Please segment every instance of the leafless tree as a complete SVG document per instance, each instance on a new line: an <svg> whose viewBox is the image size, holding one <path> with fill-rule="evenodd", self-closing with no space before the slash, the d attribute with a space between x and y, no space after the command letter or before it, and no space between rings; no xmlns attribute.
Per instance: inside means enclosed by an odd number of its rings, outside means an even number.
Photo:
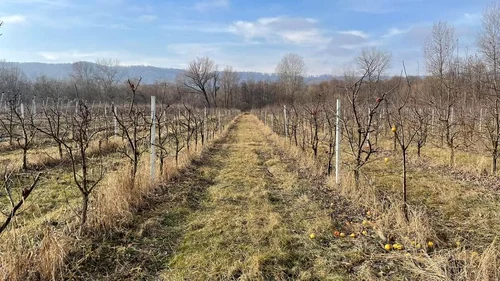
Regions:
<svg viewBox="0 0 500 281"><path fill-rule="evenodd" d="M229 108L233 107L234 105L234 98L236 94L238 87L239 81L240 79L238 73L234 71L232 67L228 66L224 70L222 74L221 81L221 86L224 97L224 104L223 102L224 107Z"/></svg>
<svg viewBox="0 0 500 281"><path fill-rule="evenodd" d="M425 42L424 53L426 60L427 70L431 76L429 79L430 86L432 93L430 103L436 110L439 120L442 125L441 134L441 138L446 140L447 145L450 150L450 165L454 166L455 154L455 150L457 147L456 139L458 136L458 122L457 114L453 114L456 103L458 92L456 85L457 71L455 61L456 40L453 27L449 26L446 22L438 22L432 27L432 32Z"/></svg>
<svg viewBox="0 0 500 281"><path fill-rule="evenodd" d="M206 103L207 107L217 107L217 94L220 87L219 84L219 73L216 66L214 61L207 57L198 58L191 62L185 72L184 77L183 84L189 92L200 95L204 98Z"/></svg>
<svg viewBox="0 0 500 281"><path fill-rule="evenodd" d="M415 95L415 94L412 90L412 85L406 73L406 69L403 62L404 73L407 82L399 88L398 94L393 96L390 100L386 99L386 103L388 111L387 114L387 119L400 149L402 166L402 175L403 211L406 219L408 222L407 199L407 165L408 149L413 142L420 129L418 126L422 123L417 123L413 122L412 114L415 114L417 109L412 109L408 107Z"/></svg>
<svg viewBox="0 0 500 281"><path fill-rule="evenodd" d="M79 96L76 98L83 100L95 100L96 96L98 92L98 86L95 79L96 73L95 65L89 62L80 61L72 64L73 71L71 76L73 80L74 85L79 89L78 92Z"/></svg>
<svg viewBox="0 0 500 281"><path fill-rule="evenodd" d="M396 89L399 85L386 89L379 86L382 82L382 77L389 65L391 59L391 55L384 51L372 48L363 50L360 56L356 59L358 68L361 72L361 76L351 73L347 73L344 82L344 88L349 104L349 109L342 118L343 130L349 144L350 152L354 159L354 165L352 169L356 184L359 184L360 169L369 162L373 154L377 151L369 137L373 130L374 117L381 107L382 101ZM368 110L364 110L363 106L368 106Z"/></svg>
<svg viewBox="0 0 500 281"><path fill-rule="evenodd" d="M46 134L51 136L55 141L63 146L66 151L70 161L72 170L74 183L80 192L82 197L82 208L80 218L81 227L83 227L87 221L88 205L91 193L104 177L104 168L102 162L98 163L99 170L97 175L93 175L93 169L89 168L90 159L88 150L91 143L96 141L103 129L94 125L95 118L86 104L81 99L78 103L78 109L76 113L70 116L65 116L63 123L65 127L60 131L56 131L50 125L48 130L41 127L37 127ZM47 113L51 117L47 117L48 122L54 122L54 115Z"/></svg>
<svg viewBox="0 0 500 281"><path fill-rule="evenodd" d="M17 135L17 128L15 125L16 119L16 109L20 114L20 107L22 100L28 98L27 93L30 93L30 86L25 75L19 68L7 66L0 67L0 90L3 94L8 112L6 116L0 116L1 122L0 124L9 137L9 142L11 146L14 145L14 142Z"/></svg>
<svg viewBox="0 0 500 281"><path fill-rule="evenodd" d="M177 167L179 163L179 157L180 153L184 148L186 145L185 135L183 131L183 127L182 122L180 116L178 116L171 121L173 122L169 122L170 126L168 130L172 139L174 144L175 154L175 161Z"/></svg>
<svg viewBox="0 0 500 281"><path fill-rule="evenodd" d="M27 154L29 150L33 147L34 142L37 131L36 127L32 126L34 122L34 116L33 111L32 113L28 106L24 112L20 112L16 107L13 111L15 116L15 123L21 132L16 135L16 141L18 145L23 151L22 162L22 169L27 171L28 167Z"/></svg>
<svg viewBox="0 0 500 281"><path fill-rule="evenodd" d="M287 101L292 104L295 102L296 96L299 92L303 90L305 84L304 79L307 71L306 66L302 57L296 54L286 54L281 60L277 66L275 71L279 78L280 83L282 87Z"/></svg>
<svg viewBox="0 0 500 281"><path fill-rule="evenodd" d="M131 172L131 178L133 183L137 173L140 157L147 149L148 136L147 131L149 127L147 120L148 118L143 109L137 105L136 100L138 93L138 91L141 85L142 78L139 78L136 83L132 82L129 78L127 81L131 96L130 101L129 108L127 112L120 111L115 109L113 104L113 114L117 121L118 126L121 130L122 136L126 141L127 145L125 149L119 151L125 155L130 161L132 165Z"/></svg>
<svg viewBox="0 0 500 281"><path fill-rule="evenodd" d="M100 95L99 100L114 100L118 94L117 91L117 86L120 81L122 81L124 73L119 70L120 63L118 60L108 59L101 59L96 61L96 66L94 72L94 79L97 85Z"/></svg>
<svg viewBox="0 0 500 281"><path fill-rule="evenodd" d="M42 174L38 173L32 181L31 184L22 189L21 194L17 200L13 194L14 182L14 174L12 170L9 170L7 164L2 172L2 177L1 182L7 198L10 204L8 212L1 212L5 216L5 220L0 226L0 234L6 229L19 210L25 202L29 196L36 187L39 182L40 178Z"/></svg>
<svg viewBox="0 0 500 281"><path fill-rule="evenodd" d="M483 16L482 28L478 37L478 46L487 67L487 76L488 90L486 93L486 99L488 102L488 118L486 124L486 130L489 143L487 146L492 156L492 172L494 175L497 171L497 161L499 156L500 136L500 87L498 83L500 82L500 3L494 3L486 10Z"/></svg>

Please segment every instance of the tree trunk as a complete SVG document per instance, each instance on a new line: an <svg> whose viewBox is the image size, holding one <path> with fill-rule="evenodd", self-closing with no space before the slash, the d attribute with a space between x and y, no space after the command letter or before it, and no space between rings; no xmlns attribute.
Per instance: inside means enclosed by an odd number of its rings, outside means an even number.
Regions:
<svg viewBox="0 0 500 281"><path fill-rule="evenodd" d="M163 167L164 163L164 156L162 151L160 154L160 167L159 165L160 171L160 175L163 175L164 173Z"/></svg>
<svg viewBox="0 0 500 281"><path fill-rule="evenodd" d="M357 190L359 188L360 174L359 168L357 168L353 170L354 178L355 182L355 186Z"/></svg>
<svg viewBox="0 0 500 281"><path fill-rule="evenodd" d="M59 141L58 143L58 148L59 156L62 161L63 158L63 150L62 145Z"/></svg>
<svg viewBox="0 0 500 281"><path fill-rule="evenodd" d="M27 153L28 149L24 147L23 150L23 161L22 168L23 170L27 170L28 169L27 160Z"/></svg>
<svg viewBox="0 0 500 281"><path fill-rule="evenodd" d="M195 133L194 132L195 137L195 151L199 150L198 149L198 123L199 122L195 121L195 129L194 127Z"/></svg>
<svg viewBox="0 0 500 281"><path fill-rule="evenodd" d="M492 160L492 174L495 175L497 171L497 167L498 151L498 146L496 146L493 151Z"/></svg>
<svg viewBox="0 0 500 281"><path fill-rule="evenodd" d="M85 193L84 193L82 197L82 208L81 219L81 223L80 227L82 228L85 224L87 220L88 204L89 199L89 195Z"/></svg>
<svg viewBox="0 0 500 281"><path fill-rule="evenodd" d="M406 163L407 165L406 153L406 149L403 149L402 154L402 161L403 161L402 166L403 172L402 170L402 175L403 195L403 212L405 216L406 221L409 221L407 206L407 170Z"/></svg>
<svg viewBox="0 0 500 281"><path fill-rule="evenodd" d="M450 152L450 156L449 161L450 167L454 167L455 165L455 150L453 144L451 144L450 146L449 144Z"/></svg>

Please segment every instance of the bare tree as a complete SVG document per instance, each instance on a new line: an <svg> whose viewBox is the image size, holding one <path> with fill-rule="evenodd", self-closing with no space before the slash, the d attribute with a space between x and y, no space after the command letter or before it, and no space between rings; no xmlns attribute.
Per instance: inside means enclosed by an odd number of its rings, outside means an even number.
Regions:
<svg viewBox="0 0 500 281"><path fill-rule="evenodd" d="M234 71L232 67L229 66L224 69L221 79L221 84L222 90L224 97L224 107L229 108L230 108L234 106L234 98L236 94L238 87L239 81L240 79L238 73Z"/></svg>
<svg viewBox="0 0 500 281"><path fill-rule="evenodd" d="M97 85L100 95L99 100L107 99L108 100L114 100L117 95L117 86L119 82L123 79L123 73L119 69L120 63L118 60L108 59L101 59L96 61L96 66L94 72L94 79Z"/></svg>
<svg viewBox="0 0 500 281"><path fill-rule="evenodd" d="M286 54L281 60L277 66L275 71L279 78L280 83L283 88L286 100L292 104L295 102L296 96L304 87L304 78L307 72L305 63L302 57L296 54Z"/></svg>
<svg viewBox="0 0 500 281"><path fill-rule="evenodd" d="M488 118L486 124L487 137L489 141L487 146L492 156L492 172L494 175L497 171L497 161L499 156L500 136L500 87L498 83L500 82L500 7L500 3L493 3L484 13L482 27L478 37L478 46L487 67L487 80L488 90L486 94L486 98L488 106Z"/></svg>
<svg viewBox="0 0 500 281"><path fill-rule="evenodd" d="M20 114L20 107L22 100L29 98L25 95L30 92L30 86L25 75L19 68L6 66L8 67L0 67L0 91L4 94L3 98L5 99L8 112L6 116L0 116L0 124L9 137L9 142L11 146L14 145L14 142L17 135L17 127L15 126L16 120L16 109Z"/></svg>
<svg viewBox="0 0 500 281"><path fill-rule="evenodd" d="M103 129L94 125L95 119L87 105L83 101L79 101L76 113L70 116L65 116L63 124L65 128L59 131L54 129L54 125L49 125L53 122L56 122L58 114L56 113L52 114L46 111L49 128L47 129L39 125L38 129L47 135L51 136L56 142L63 146L66 151L70 161L72 170L74 183L80 192L82 197L82 209L80 217L81 228L87 222L88 205L91 193L104 177L104 168L102 162L99 163L99 171L96 176L89 169L90 158L88 150L91 143L98 138Z"/></svg>
<svg viewBox="0 0 500 281"><path fill-rule="evenodd" d="M76 98L83 100L83 101L88 100L95 100L96 96L98 92L98 88L95 77L96 73L95 66L89 62L81 61L73 63L72 68L73 68L73 72L71 76L75 85L79 89L78 92L79 96Z"/></svg>
<svg viewBox="0 0 500 281"><path fill-rule="evenodd" d="M217 93L219 89L218 81L219 75L214 61L207 57L198 58L191 62L186 70L184 74L184 78L183 85L192 93L201 95L205 100L207 107L217 107Z"/></svg>
<svg viewBox="0 0 500 281"><path fill-rule="evenodd" d="M344 87L349 104L349 109L343 119L344 132L347 138L351 154L355 162L352 169L357 186L359 183L360 169L369 162L372 156L377 150L369 137L373 130L374 117L381 107L382 101L398 87L398 85L387 89L380 87L382 80L382 76L387 69L391 59L391 55L387 52L376 49L365 49L356 60L358 68L361 72L360 78L353 74L346 74L344 83ZM367 110L362 106L368 106Z"/></svg>
<svg viewBox="0 0 500 281"><path fill-rule="evenodd" d="M2 172L2 184L5 194L10 204L9 212L2 212L6 218L4 222L0 226L0 234L7 228L11 221L16 215L19 210L37 185L40 179L41 173L37 174L30 185L22 189L21 195L17 201L13 194L14 181L13 179L14 175L11 169L10 171L7 165Z"/></svg>
<svg viewBox="0 0 500 281"><path fill-rule="evenodd" d="M458 90L455 83L458 74L454 62L454 55L456 48L456 39L454 33L454 28L450 26L445 22L438 22L432 27L432 32L425 42L424 52L426 60L427 70L431 76L429 79L432 93L430 103L435 108L442 126L441 135L441 139L446 139L447 146L450 150L450 165L454 166L455 154L455 150L458 145L455 141L458 135L457 127L458 123L456 116L453 115Z"/></svg>
<svg viewBox="0 0 500 281"><path fill-rule="evenodd" d="M131 172L131 177L133 184L136 176L141 155L146 151L147 147L148 134L146 133L149 127L147 120L148 120L147 115L142 108L139 107L136 102L136 98L141 84L142 77L135 83L129 79L127 82L131 92L130 102L128 112L117 111L113 105L113 114L122 133L122 137L126 140L127 145L125 149L119 151L122 153L129 159L132 165Z"/></svg>
<svg viewBox="0 0 500 281"><path fill-rule="evenodd" d="M400 149L402 166L402 177L403 211L406 219L408 222L407 199L407 165L408 149L414 140L417 134L421 129L417 127L422 123L417 123L413 122L412 117L413 114L417 113L417 109L411 110L408 106L414 96L411 83L406 73L406 69L403 62L404 71L407 84L401 86L399 95L394 95L390 101L386 100L387 108L388 110L387 119Z"/></svg>
<svg viewBox="0 0 500 281"><path fill-rule="evenodd" d="M19 129L20 133L16 135L16 141L18 145L23 151L22 162L22 170L28 170L27 152L32 148L37 131L36 127L32 126L34 122L34 115L32 111L27 107L25 112L21 112L15 108L14 111L15 119L16 119L15 123Z"/></svg>

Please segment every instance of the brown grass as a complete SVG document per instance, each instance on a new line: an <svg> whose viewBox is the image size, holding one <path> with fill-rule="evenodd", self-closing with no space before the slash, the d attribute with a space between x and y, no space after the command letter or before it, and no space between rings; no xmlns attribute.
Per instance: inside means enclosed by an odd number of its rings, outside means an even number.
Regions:
<svg viewBox="0 0 500 281"><path fill-rule="evenodd" d="M5 237L2 237L4 243L0 257L0 280L58 280L60 276L60 271L63 265L69 246L69 239L66 235L49 228L45 228L40 235L36 236L18 231L13 231L5 233Z"/></svg>
<svg viewBox="0 0 500 281"><path fill-rule="evenodd" d="M357 188L350 171L342 171L341 180L341 185L336 185L334 177L330 177L327 182L329 187L337 192L354 204L372 213L371 221L381 245L397 241L405 246L405 252L392 252L380 255L372 255L373 264L384 261L397 262L399 270L411 274L411 280L500 280L500 248L497 241L499 236L481 253L475 252L482 248L474 244L463 247L456 247L454 241L441 241L438 233L444 230L436 222L436 211L430 209L423 203L409 205L409 221L405 221L398 188L400 181L397 168L393 168L389 171L382 171L380 161L366 167L365 172L376 167L376 173L368 173L379 180L385 179L383 188L369 177L364 178ZM432 199L439 208L447 208L454 213L463 207L454 205L458 201L457 195L471 194L472 199L485 192L463 189L448 179L444 180L439 186L428 182L438 178L425 178L428 172L424 172L419 180L425 181L429 187L415 187L416 182L412 182L411 191L426 194L435 190L440 193L431 192ZM311 155L303 152L283 137L273 134L272 139L278 144L284 147L288 154L299 158L300 162L311 167L316 171L321 164L315 161ZM488 168L487 159L482 156L469 157L469 153L457 152L457 162L462 166L459 171L471 171L478 176L484 169ZM447 152L442 149L425 147L423 151L424 155L428 159L442 159L435 162L430 167L435 169L446 165ZM461 217L462 220L474 222L478 221L485 222L484 217L487 211L481 209L481 199L477 201L468 202L467 209L476 203L468 217ZM378 279L368 270L360 273L364 280L373 280ZM493 201L486 194L482 198L486 200L487 206L493 206L492 211L496 213ZM428 241L434 242L435 246L431 248L426 247ZM418 196L410 196L413 201L423 198ZM476 226L482 229L482 223ZM492 213L489 217L496 215Z"/></svg>
<svg viewBox="0 0 500 281"><path fill-rule="evenodd" d="M60 280L66 257L71 251L78 251L82 237L78 230L78 221L68 213L64 218L64 227L54 228L49 227L51 219L47 217L40 218L40 223L10 230L2 234L0 250L0 280L16 281L35 280ZM169 159L164 166L164 177L152 184L149 177L149 155L143 159L136 177L134 188L132 188L129 165L124 165L118 172L109 174L95 192L89 207L89 221L86 230L83 234L90 234L102 231L112 231L128 223L138 208L147 203L148 195L156 191L159 183L169 180L178 175L179 171L189 166L192 159L199 156L200 152L182 153L178 167ZM51 156L44 152L36 153L28 156L29 164L38 169L46 169L67 163L67 159L59 160L57 154L57 148L50 148ZM89 152L90 157L103 156L115 152L122 144L120 140L114 139L107 142L99 143L92 143ZM18 158L16 154L11 157Z"/></svg>

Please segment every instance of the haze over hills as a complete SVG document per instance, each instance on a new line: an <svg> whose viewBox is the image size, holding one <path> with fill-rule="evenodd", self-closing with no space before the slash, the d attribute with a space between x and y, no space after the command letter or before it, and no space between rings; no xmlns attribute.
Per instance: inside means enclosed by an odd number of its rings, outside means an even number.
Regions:
<svg viewBox="0 0 500 281"><path fill-rule="evenodd" d="M35 62L6 62L5 64L17 67L26 74L29 79L34 79L38 76L45 75L52 78L64 79L70 77L72 70L72 63L58 63L54 64ZM145 66L137 65L135 66L119 66L120 71L124 72L124 77L143 77L143 81L146 83L153 83L160 80L165 80L173 82L179 74L183 72L183 69L171 68L165 68L150 66ZM278 78L276 74L272 74L256 72L238 72L240 76L241 81L246 81L250 80L259 81L276 81ZM305 79L307 83L312 83L331 80L334 76L325 74L326 75L314 76L309 76ZM89 62L91 64L95 63Z"/></svg>

